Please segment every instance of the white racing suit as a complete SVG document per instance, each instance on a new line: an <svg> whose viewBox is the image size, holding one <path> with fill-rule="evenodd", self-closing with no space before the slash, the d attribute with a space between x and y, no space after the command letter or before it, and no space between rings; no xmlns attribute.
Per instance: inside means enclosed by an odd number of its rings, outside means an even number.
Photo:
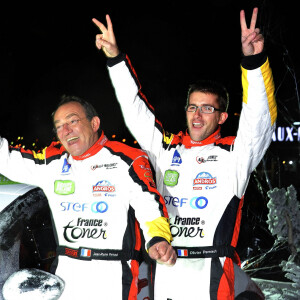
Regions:
<svg viewBox="0 0 300 300"><path fill-rule="evenodd" d="M140 89L139 81L128 57L122 53L115 58L108 59L108 70L128 128L141 146L148 154L156 174L156 184L165 201L168 210L173 240L172 245L177 250L178 258L174 268L157 264L155 278L155 299L163 300L234 299L234 272L233 261L240 263L238 256L235 251L240 227L243 198L251 173L261 160L270 144L277 114L272 74L267 57L263 54L245 58L242 64L243 108L241 113L238 132L236 137L221 138L220 129L206 139L200 142L193 141L187 133L170 134L164 130L162 124L156 119L154 110Z"/></svg>
<svg viewBox="0 0 300 300"><path fill-rule="evenodd" d="M58 247L57 252L58 256L55 274L65 281L65 289L60 299L66 300L75 299L135 299L138 291L138 272L142 241L141 228L148 247L160 240L171 242L167 211L163 199L156 189L147 155L139 149L129 147L121 143L109 141L102 132L101 137L87 152L80 156L74 157L68 154L60 143L54 142L40 154L22 149L10 149L5 139L0 139L0 172L9 178L19 182L28 183L41 187L48 199L51 210Z"/></svg>

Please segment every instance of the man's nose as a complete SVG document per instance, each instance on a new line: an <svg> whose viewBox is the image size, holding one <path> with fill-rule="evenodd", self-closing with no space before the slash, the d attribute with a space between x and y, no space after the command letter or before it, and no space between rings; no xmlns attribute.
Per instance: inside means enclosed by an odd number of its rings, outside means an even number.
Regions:
<svg viewBox="0 0 300 300"><path fill-rule="evenodd" d="M72 133L72 129L71 126L67 123L65 123L61 126L63 126L63 134L65 134L65 135L70 133L71 131Z"/></svg>
<svg viewBox="0 0 300 300"><path fill-rule="evenodd" d="M202 115L201 108L199 105L196 109L195 114L200 115Z"/></svg>

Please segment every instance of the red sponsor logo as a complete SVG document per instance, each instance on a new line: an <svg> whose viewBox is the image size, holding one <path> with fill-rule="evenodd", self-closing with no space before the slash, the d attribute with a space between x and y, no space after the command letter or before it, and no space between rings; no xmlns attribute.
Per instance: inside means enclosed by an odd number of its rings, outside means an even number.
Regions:
<svg viewBox="0 0 300 300"><path fill-rule="evenodd" d="M65 254L69 256L76 257L78 257L78 250L71 249L67 248L65 248Z"/></svg>
<svg viewBox="0 0 300 300"><path fill-rule="evenodd" d="M115 187L113 186L93 186L93 192L115 192Z"/></svg>
<svg viewBox="0 0 300 300"><path fill-rule="evenodd" d="M205 184L203 185L210 184L216 184L216 178L197 178L195 179L194 180L194 185L201 184Z"/></svg>

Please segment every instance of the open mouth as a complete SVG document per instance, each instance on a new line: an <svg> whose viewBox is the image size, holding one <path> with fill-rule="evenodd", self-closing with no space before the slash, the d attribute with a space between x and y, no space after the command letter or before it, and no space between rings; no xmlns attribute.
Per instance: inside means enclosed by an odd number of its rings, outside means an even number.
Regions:
<svg viewBox="0 0 300 300"><path fill-rule="evenodd" d="M72 137L68 139L67 140L68 144L72 144L76 142L79 138L80 137Z"/></svg>
<svg viewBox="0 0 300 300"><path fill-rule="evenodd" d="M203 127L203 123L197 122L193 122L192 124L194 128L199 128Z"/></svg>

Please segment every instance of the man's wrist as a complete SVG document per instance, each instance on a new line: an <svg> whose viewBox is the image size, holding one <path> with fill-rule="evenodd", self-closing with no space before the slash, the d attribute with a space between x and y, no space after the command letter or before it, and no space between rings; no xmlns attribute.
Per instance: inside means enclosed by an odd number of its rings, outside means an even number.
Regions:
<svg viewBox="0 0 300 300"><path fill-rule="evenodd" d="M261 53L253 55L247 56L243 56L241 62L241 64L244 69L251 70L258 68L263 65L266 61L267 59L267 55L265 51L262 51Z"/></svg>
<svg viewBox="0 0 300 300"><path fill-rule="evenodd" d="M167 240L165 238L161 237L154 237L147 243L146 248L148 251L150 247L159 242L165 241L169 244Z"/></svg>
<svg viewBox="0 0 300 300"><path fill-rule="evenodd" d="M124 60L126 55L125 54L125 53L120 52L117 56L113 57L108 57L107 60L107 66L110 67L111 67L119 63Z"/></svg>

